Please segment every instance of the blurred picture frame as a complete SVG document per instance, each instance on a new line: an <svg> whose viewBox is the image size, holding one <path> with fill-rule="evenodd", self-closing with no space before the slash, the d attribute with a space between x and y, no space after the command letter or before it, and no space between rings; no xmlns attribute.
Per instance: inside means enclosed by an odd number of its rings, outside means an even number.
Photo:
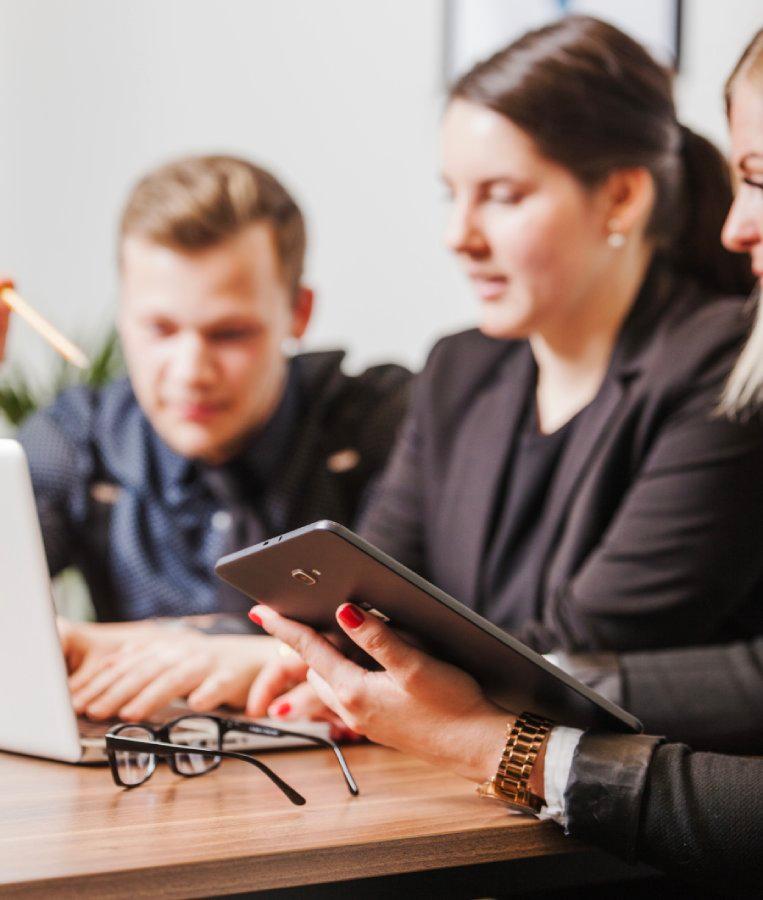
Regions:
<svg viewBox="0 0 763 900"><path fill-rule="evenodd" d="M680 66L682 22L682 0L639 0L638 4L629 0L531 0L527 3L516 0L444 0L443 73L445 82L449 83L479 60L488 56L526 32L568 15L577 14L591 15L605 20L626 32L645 45L660 62L677 72Z"/></svg>

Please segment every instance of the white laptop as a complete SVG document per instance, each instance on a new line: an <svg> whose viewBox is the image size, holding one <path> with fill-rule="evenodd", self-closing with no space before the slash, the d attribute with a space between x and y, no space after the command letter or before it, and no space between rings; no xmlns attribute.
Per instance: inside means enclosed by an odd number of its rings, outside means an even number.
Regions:
<svg viewBox="0 0 763 900"><path fill-rule="evenodd" d="M71 703L65 662L57 632L50 580L27 462L21 445L12 440L0 440L0 750L15 752L73 763L104 762L106 757L104 736L110 725L79 721ZM230 734L226 738L225 749L277 749L308 743L298 739ZM284 726L322 738L328 738L328 725L316 722L298 722ZM167 710L166 720L181 714L186 710L178 706ZM257 720L278 727L279 721Z"/></svg>

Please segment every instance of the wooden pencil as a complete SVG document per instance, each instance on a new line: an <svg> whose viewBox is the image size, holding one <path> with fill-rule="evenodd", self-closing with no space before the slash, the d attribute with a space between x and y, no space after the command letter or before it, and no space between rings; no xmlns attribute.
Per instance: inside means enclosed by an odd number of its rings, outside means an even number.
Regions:
<svg viewBox="0 0 763 900"><path fill-rule="evenodd" d="M82 350L71 342L21 297L10 282L2 282L0 286L0 299L14 312L22 318L46 340L49 344L69 362L82 369L88 368L90 364L89 360Z"/></svg>

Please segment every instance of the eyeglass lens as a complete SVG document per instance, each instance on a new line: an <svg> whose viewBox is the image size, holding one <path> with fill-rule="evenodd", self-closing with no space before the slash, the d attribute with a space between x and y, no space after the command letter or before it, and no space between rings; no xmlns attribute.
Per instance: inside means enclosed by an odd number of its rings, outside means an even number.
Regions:
<svg viewBox="0 0 763 900"><path fill-rule="evenodd" d="M136 786L145 781L152 773L156 764L156 758L153 753L136 750L120 750L115 751L115 758L118 775L123 784L127 786ZM127 726L119 730L120 737L149 741L153 741L154 737L147 729L141 726Z"/></svg>
<svg viewBox="0 0 763 900"><path fill-rule="evenodd" d="M219 724L215 720L204 717L192 717L188 716L178 721L169 729L169 742L177 745L222 750ZM220 756L206 756L189 752L176 752L175 757L175 763L178 771L185 775L196 775L205 773L216 766L221 760Z"/></svg>

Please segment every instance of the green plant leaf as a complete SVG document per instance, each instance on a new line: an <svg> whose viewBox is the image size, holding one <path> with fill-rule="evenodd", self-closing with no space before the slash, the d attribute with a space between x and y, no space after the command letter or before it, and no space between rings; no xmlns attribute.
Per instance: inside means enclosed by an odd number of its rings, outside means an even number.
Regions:
<svg viewBox="0 0 763 900"><path fill-rule="evenodd" d="M94 347L89 348L90 367L84 371L78 370L61 359L49 384L36 384L32 378L16 367L10 369L0 383L0 412L12 426L18 427L28 415L52 402L61 391L74 385L83 384L97 388L124 374L125 367L116 331L113 327L104 339Z"/></svg>

